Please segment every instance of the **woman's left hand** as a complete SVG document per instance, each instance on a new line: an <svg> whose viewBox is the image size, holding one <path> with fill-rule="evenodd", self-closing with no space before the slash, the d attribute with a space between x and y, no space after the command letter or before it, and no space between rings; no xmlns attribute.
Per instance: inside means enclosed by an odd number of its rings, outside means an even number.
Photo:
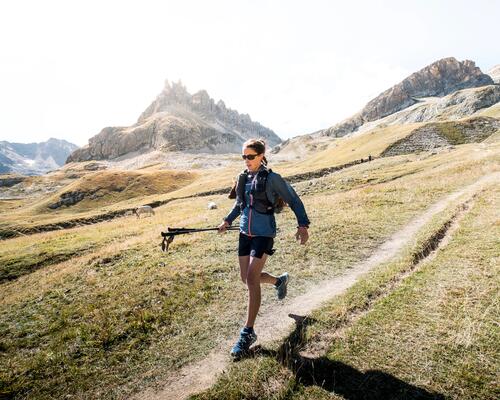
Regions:
<svg viewBox="0 0 500 400"><path fill-rule="evenodd" d="M308 228L306 227L298 227L298 228L295 236L297 241L300 237L300 244L304 245L307 241L309 236L308 233Z"/></svg>

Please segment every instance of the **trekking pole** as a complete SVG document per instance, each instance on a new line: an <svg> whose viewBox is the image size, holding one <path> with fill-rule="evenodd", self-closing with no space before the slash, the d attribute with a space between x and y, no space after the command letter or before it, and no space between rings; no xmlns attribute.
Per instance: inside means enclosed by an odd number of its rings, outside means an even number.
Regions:
<svg viewBox="0 0 500 400"><path fill-rule="evenodd" d="M173 240L176 235L187 234L199 232L212 231L217 231L220 229L216 227L212 228L173 228L169 227L166 232L161 232L161 235L163 238L161 245L162 251L168 252L169 245ZM229 227L225 230L239 230L239 227Z"/></svg>

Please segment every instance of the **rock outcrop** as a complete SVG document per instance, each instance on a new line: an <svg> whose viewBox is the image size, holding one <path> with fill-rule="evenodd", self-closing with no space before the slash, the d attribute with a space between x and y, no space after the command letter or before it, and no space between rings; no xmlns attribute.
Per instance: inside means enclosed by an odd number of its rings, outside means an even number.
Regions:
<svg viewBox="0 0 500 400"><path fill-rule="evenodd" d="M165 88L156 99L140 116L136 124L130 127L106 127L97 135L91 138L88 145L70 155L66 162L94 160L113 159L132 152L149 150L178 151L197 153L204 152L224 153L241 151L241 146L245 140L254 137L263 137L271 148L282 140L271 130L252 120L248 114L240 114L236 111L229 108L221 100L216 103L204 89L193 95L189 94L186 89L180 82L171 84L166 80Z"/></svg>
<svg viewBox="0 0 500 400"><path fill-rule="evenodd" d="M377 120L409 107L418 102L418 98L436 96L440 97L462 89L490 85L494 83L491 77L482 73L473 61L467 60L460 62L453 58L444 58L411 75L398 84L387 90L366 104L360 112L336 125L321 132L325 135L337 137L346 135L356 130L365 123Z"/></svg>
<svg viewBox="0 0 500 400"><path fill-rule="evenodd" d="M500 64L499 64L490 69L487 73L492 79L496 84L500 84Z"/></svg>
<svg viewBox="0 0 500 400"><path fill-rule="evenodd" d="M85 198L86 196L94 194L91 192L87 192L73 191L75 192L70 191L65 193L60 196L60 200L55 203L49 205L48 207L51 209L56 209L64 205L65 206L70 206L75 204L79 202Z"/></svg>
<svg viewBox="0 0 500 400"><path fill-rule="evenodd" d="M489 117L477 117L461 121L453 121L430 123L416 129L408 136L394 143L382 152L381 156L392 156L417 152L422 151L429 151L441 147L482 141L500 129L500 120Z"/></svg>
<svg viewBox="0 0 500 400"><path fill-rule="evenodd" d="M500 100L500 85L489 85L484 87L460 90L443 97L430 99L420 102L415 105L369 124L364 125L360 130L366 130L365 128L372 128L378 125L386 126L420 122L425 122L445 120L455 120L470 116L479 111L497 104Z"/></svg>
<svg viewBox="0 0 500 400"><path fill-rule="evenodd" d="M7 187L11 187L26 180L26 176L5 175L7 176L0 177L0 188Z"/></svg>

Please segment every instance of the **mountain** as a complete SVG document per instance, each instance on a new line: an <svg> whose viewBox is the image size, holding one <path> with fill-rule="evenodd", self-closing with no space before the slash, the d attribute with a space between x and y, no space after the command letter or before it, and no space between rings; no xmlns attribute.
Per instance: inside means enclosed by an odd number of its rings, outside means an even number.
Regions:
<svg viewBox="0 0 500 400"><path fill-rule="evenodd" d="M216 103L205 90L199 91L193 95L189 94L181 82L170 84L167 80L163 91L140 116L136 124L129 127L107 127L89 140L89 144L71 154L67 162L74 162L92 160L113 159L131 152L152 150L177 151L192 153L206 152L215 153L223 153L240 152L242 143L251 137L263 137L271 148L282 140L271 130L252 120L248 114L240 114L236 111L226 107L225 103L221 100Z"/></svg>
<svg viewBox="0 0 500 400"><path fill-rule="evenodd" d="M47 141L38 143L31 143L27 144L19 143L12 143L5 141L0 141L0 173L8 173L12 172L27 175L39 175L58 168L63 165L67 157L79 147L64 140L51 138Z"/></svg>
<svg viewBox="0 0 500 400"><path fill-rule="evenodd" d="M487 73L492 79L495 83L500 84L500 64L499 64L490 69Z"/></svg>
<svg viewBox="0 0 500 400"><path fill-rule="evenodd" d="M385 91L367 103L360 112L336 125L322 131L327 136L340 137L355 131L364 124L381 119L418 103L420 98L437 97L442 97L459 90L495 84L489 75L483 74L473 61L467 60L461 62L452 57L439 60L414 73L396 85Z"/></svg>
<svg viewBox="0 0 500 400"><path fill-rule="evenodd" d="M409 132L407 139L401 139L396 146L388 148L382 155L389 155L404 151L419 151L453 144L455 140L450 140L451 132L464 143L484 140L485 134L489 135L499 129L500 101L500 86L492 81L500 69L496 67L484 74L470 61L459 62L453 58L446 58L438 61L409 76L400 83L385 91L368 103L360 112L336 125L326 129L288 139L272 149L275 159L286 160L294 159L336 147L339 140L356 135L373 134L379 132Z"/></svg>

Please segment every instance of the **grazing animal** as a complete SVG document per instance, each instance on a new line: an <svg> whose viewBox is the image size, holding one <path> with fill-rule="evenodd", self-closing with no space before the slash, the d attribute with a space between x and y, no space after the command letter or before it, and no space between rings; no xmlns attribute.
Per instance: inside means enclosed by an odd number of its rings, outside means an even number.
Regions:
<svg viewBox="0 0 500 400"><path fill-rule="evenodd" d="M155 215L155 213L152 207L147 205L143 206L141 206L135 209L134 212L137 216L137 218L139 218L141 214L149 215L150 216Z"/></svg>
<svg viewBox="0 0 500 400"><path fill-rule="evenodd" d="M209 210L213 209L217 209L217 204L214 202L209 202L207 206L207 207Z"/></svg>

